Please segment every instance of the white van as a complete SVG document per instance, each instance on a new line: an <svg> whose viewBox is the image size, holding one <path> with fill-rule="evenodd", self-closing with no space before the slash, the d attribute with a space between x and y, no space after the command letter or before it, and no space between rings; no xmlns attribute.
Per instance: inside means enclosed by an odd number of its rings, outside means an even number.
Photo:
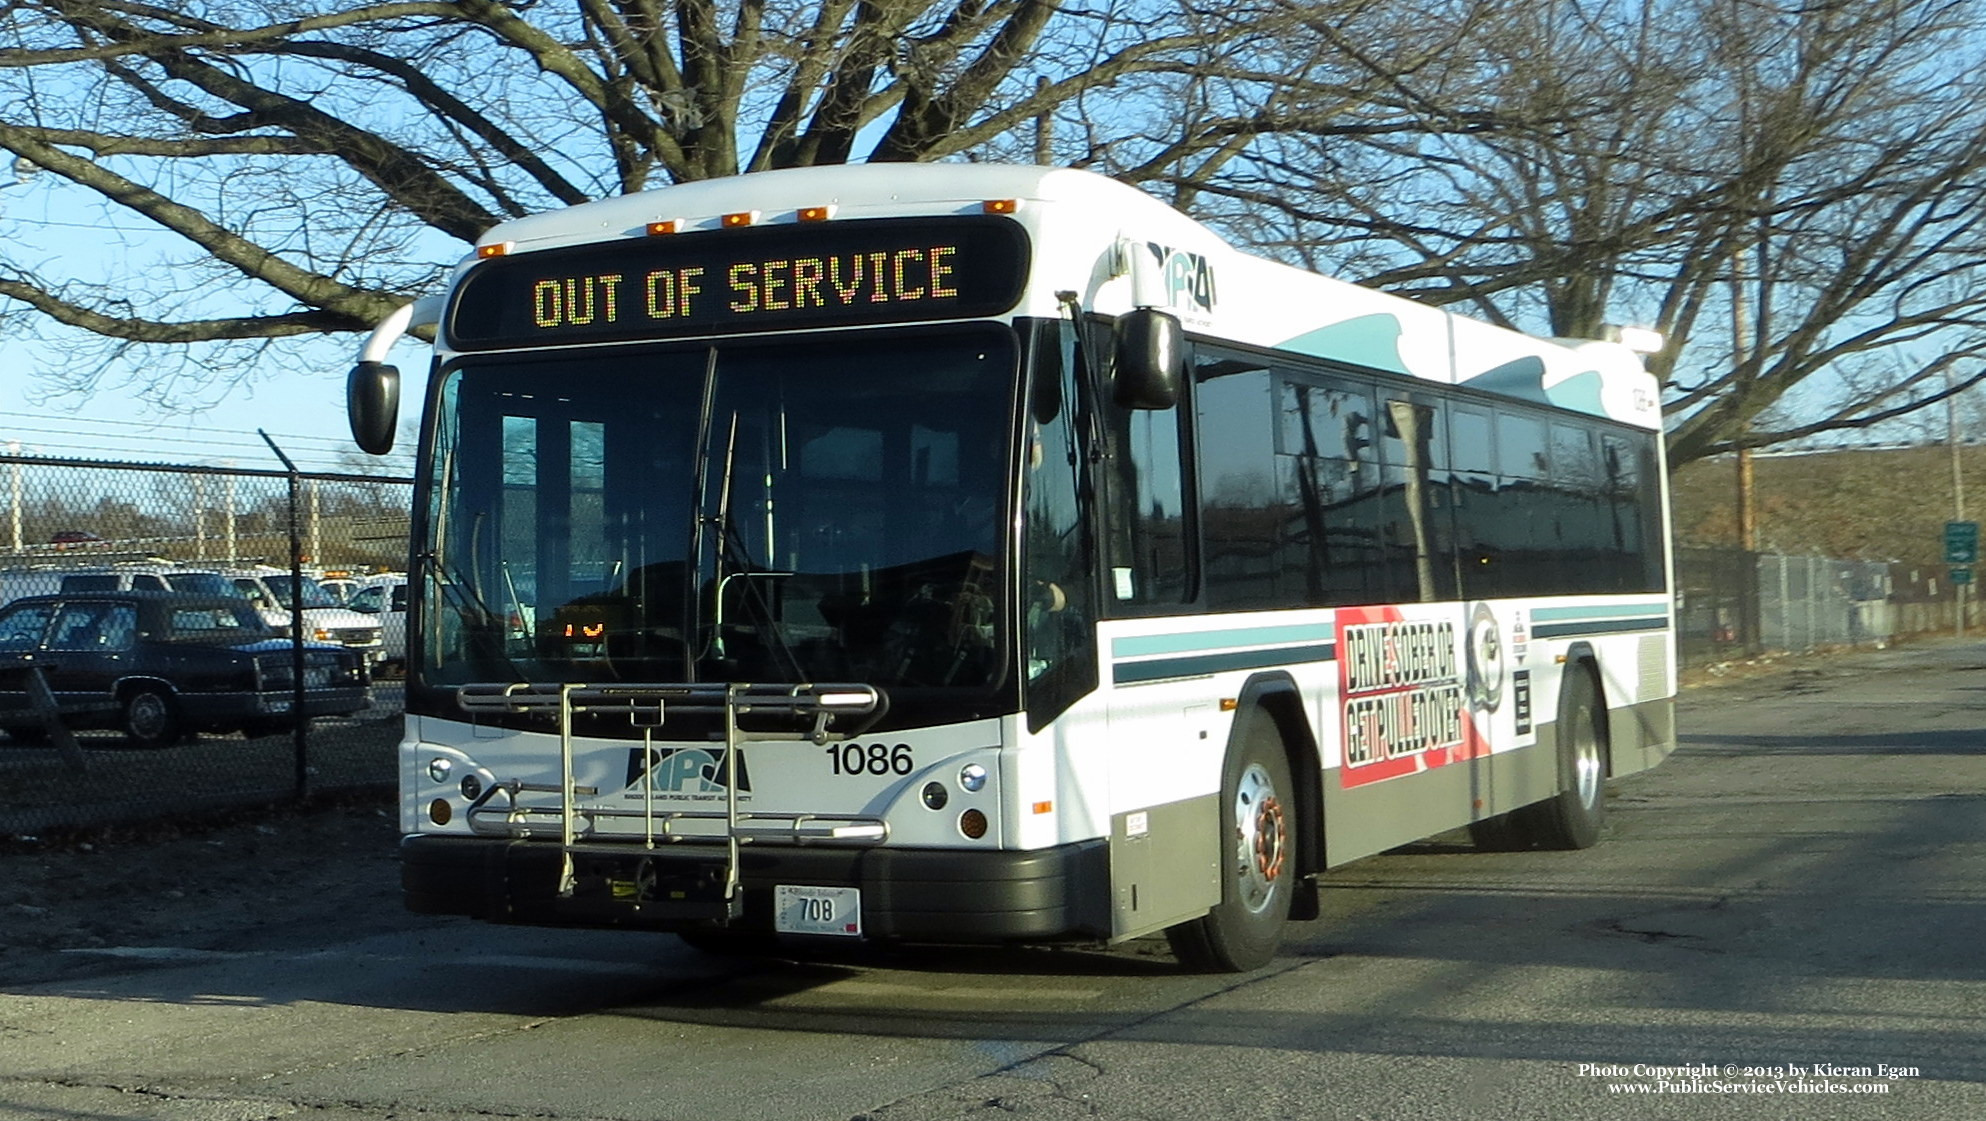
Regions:
<svg viewBox="0 0 1986 1121"><path fill-rule="evenodd" d="M406 655L408 578L403 574L383 574L367 578L348 600L346 607L371 616L380 622L382 634L382 663L404 666Z"/></svg>
<svg viewBox="0 0 1986 1121"><path fill-rule="evenodd" d="M225 590L248 600L270 624L287 632L291 622L290 613L292 601L301 601L305 638L337 643L365 653L369 662L377 664L383 656L381 623L377 618L342 607L309 576L303 576L300 595L291 595L291 573L268 566L259 566L253 569L225 570L219 574L230 584Z"/></svg>

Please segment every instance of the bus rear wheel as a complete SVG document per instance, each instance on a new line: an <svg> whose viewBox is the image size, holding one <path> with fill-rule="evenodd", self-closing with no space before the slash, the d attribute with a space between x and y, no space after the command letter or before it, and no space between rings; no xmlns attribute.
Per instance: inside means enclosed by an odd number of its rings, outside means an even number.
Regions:
<svg viewBox="0 0 1986 1121"><path fill-rule="evenodd" d="M1264 967L1278 950L1291 907L1295 882L1294 789L1279 738L1259 724L1231 750L1225 766L1220 806L1222 900L1203 917L1167 929L1168 942L1182 965L1199 972L1244 972Z"/></svg>
<svg viewBox="0 0 1986 1121"><path fill-rule="evenodd" d="M1603 724L1597 688L1590 671L1569 669L1562 686L1557 727L1560 781L1560 792L1554 797L1520 811L1526 833L1538 848L1568 850L1589 848L1599 840L1604 820L1604 783L1606 771Z"/></svg>
<svg viewBox="0 0 1986 1121"><path fill-rule="evenodd" d="M1549 799L1468 824L1467 829L1476 848L1483 851L1522 851L1536 848L1566 850L1589 848L1598 841L1604 821L1605 738L1597 687L1589 670L1568 669L1563 683L1556 731L1558 759L1558 793Z"/></svg>

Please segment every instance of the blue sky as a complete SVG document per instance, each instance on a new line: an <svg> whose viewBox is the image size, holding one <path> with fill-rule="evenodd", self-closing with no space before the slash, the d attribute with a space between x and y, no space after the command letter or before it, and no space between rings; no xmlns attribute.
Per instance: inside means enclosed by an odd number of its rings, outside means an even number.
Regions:
<svg viewBox="0 0 1986 1121"><path fill-rule="evenodd" d="M100 388L86 394L60 392L57 382L34 374L61 362L60 331L34 312L0 302L9 319L0 324L0 448L18 441L23 452L49 456L272 468L281 466L257 432L265 429L304 470L350 470L340 457L355 452L345 420L344 380L363 340L358 334L279 341L244 377L189 387L181 407L168 409L140 399L129 367L106 375ZM153 260L187 254L186 243L45 173L7 183L0 174L0 236L9 239L9 258L27 263L45 275L63 276L83 284L104 284L126 277L141 281ZM407 415L417 410L426 355L420 345L407 342L392 357L409 374ZM405 474L410 460L397 453L386 462L390 473ZM101 345L81 331L72 333L78 347ZM137 315L159 314L140 304ZM222 315L240 308L204 309Z"/></svg>

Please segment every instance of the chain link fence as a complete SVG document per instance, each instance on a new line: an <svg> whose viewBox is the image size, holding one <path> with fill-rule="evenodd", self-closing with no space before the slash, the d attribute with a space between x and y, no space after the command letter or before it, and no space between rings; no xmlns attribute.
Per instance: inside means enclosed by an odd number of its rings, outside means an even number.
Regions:
<svg viewBox="0 0 1986 1121"><path fill-rule="evenodd" d="M71 746L12 731L0 743L0 834L17 834L367 788L392 787L404 692L392 669L404 642L404 598L384 594L401 581L407 546L411 480L346 474L152 465L0 455L7 491L8 522L0 527L0 606L20 596L63 590L65 577L119 575L113 586L127 587L164 573L208 572L250 589L285 589L293 550L306 573L376 613L342 617L362 632L368 622L378 634L368 705L355 713L311 718L300 730L189 734L161 747L139 747L119 731L78 731ZM1953 589L1929 574L1880 563L1683 546L1676 551L1679 645L1684 663L1702 665L1765 653L1888 641L1897 635L1948 627L1956 622ZM337 637L337 627L313 627L310 639ZM0 696L24 686L0 681Z"/></svg>
<svg viewBox="0 0 1986 1121"><path fill-rule="evenodd" d="M1932 629L1921 625L1929 613L1911 611L1907 596L1899 596L1901 575L1892 563L1756 553L1721 548L1679 547L1676 551L1679 650L1684 664L1707 664L1773 652L1804 652L1824 647L1888 643L1899 635Z"/></svg>
<svg viewBox="0 0 1986 1121"><path fill-rule="evenodd" d="M132 464L0 455L8 520L0 525L0 599L101 590L222 589L246 599L287 639L288 603L301 603L306 644L335 641L364 656L373 673L363 708L348 713L249 723L240 731L178 733L162 746L140 747L124 731L23 727L16 719L0 745L0 834L15 835L368 788L389 788L395 780L394 753L400 735L403 693L393 667L404 642L404 615L392 616L386 595L375 592L347 604L343 598L375 581L387 586L405 565L411 481L344 474ZM26 672L52 682L56 697L82 696L61 691L64 655L50 630L37 656L23 635L0 635L0 663L12 668L0 691L16 709L32 704L21 664L40 657L43 667ZM290 583L293 555L306 578L300 590Z"/></svg>

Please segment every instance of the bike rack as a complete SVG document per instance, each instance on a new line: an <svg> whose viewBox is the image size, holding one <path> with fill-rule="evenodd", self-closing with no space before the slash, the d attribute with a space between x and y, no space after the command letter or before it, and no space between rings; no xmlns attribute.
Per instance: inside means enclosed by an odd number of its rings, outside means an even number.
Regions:
<svg viewBox="0 0 1986 1121"><path fill-rule="evenodd" d="M457 701L468 713L529 713L555 716L559 732L561 780L558 785L510 780L496 782L473 802L465 816L475 831L529 839L532 820L557 817L561 857L558 897L573 900L579 881L575 855L628 857L630 844L581 840L581 818L589 835L599 820L640 817L645 823L634 879L608 882L611 893L627 892L638 911L666 917L728 922L742 915L739 848L747 842L804 844L813 841L878 844L887 838L887 824L880 819L802 814L745 814L737 806L742 746L760 742L838 742L860 735L886 711L886 697L867 684L814 683L784 685L741 683L633 684L495 683L459 686ZM643 751L654 752L654 734L670 715L722 715L725 811L654 811L652 783L644 776L641 811L580 807L579 798L597 796L600 789L575 782L573 718L581 714L624 715L643 731ZM657 883L652 857L663 843L722 842L725 846L721 899L703 902L678 891L669 900L650 896ZM793 725L790 730L740 730L740 718L750 716ZM558 794L557 807L524 804L521 794Z"/></svg>

